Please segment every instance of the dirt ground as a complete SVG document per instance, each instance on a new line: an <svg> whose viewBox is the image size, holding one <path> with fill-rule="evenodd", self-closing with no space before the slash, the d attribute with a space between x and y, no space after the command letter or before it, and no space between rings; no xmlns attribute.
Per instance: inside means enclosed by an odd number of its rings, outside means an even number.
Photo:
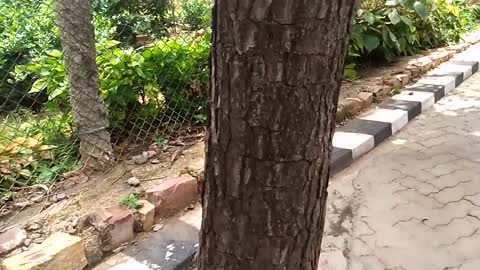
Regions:
<svg viewBox="0 0 480 270"><path fill-rule="evenodd" d="M197 171L203 167L204 163L204 143L201 138L189 147L187 147L180 153L174 151L175 156L175 161L172 162L172 155L166 155L157 159L161 162L157 164L148 163L141 165L130 165L126 161L122 161L112 168L106 171L93 176L87 177L81 174L74 174L64 181L60 183L56 183L56 187L52 192L65 194L65 199L46 207L46 201L37 203L16 212L6 220L3 226L3 230L14 225L25 225L35 221L40 221L45 229L47 235L49 231L63 230L65 221L79 218L97 207L117 204L120 199L131 193L143 194L145 190L160 183L169 177L179 176L182 172L186 172L186 167L190 170ZM137 187L130 186L126 181L131 177L135 177L140 180L140 185Z"/></svg>

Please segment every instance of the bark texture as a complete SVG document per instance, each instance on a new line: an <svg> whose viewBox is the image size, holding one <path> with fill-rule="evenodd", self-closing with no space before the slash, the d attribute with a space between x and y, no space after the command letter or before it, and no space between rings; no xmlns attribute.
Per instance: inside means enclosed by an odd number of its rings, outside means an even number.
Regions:
<svg viewBox="0 0 480 270"><path fill-rule="evenodd" d="M207 142L203 214L199 260L199 270L227 269L256 270L286 269L293 270L312 270L317 268L324 222L332 137L335 124L335 117L347 46L347 37L350 27L355 0L287 0L283 1L261 0L216 0L214 9L210 113Z"/></svg>
<svg viewBox="0 0 480 270"><path fill-rule="evenodd" d="M91 9L89 0L56 0L54 6L61 37L62 44L64 52L64 59L70 86L70 95L75 129L80 138L80 152L84 166L91 168L100 168L110 161L112 150L109 131L107 131L108 123L108 111L99 93L99 87L98 68L95 61L96 57L94 29L91 20L92 20Z"/></svg>

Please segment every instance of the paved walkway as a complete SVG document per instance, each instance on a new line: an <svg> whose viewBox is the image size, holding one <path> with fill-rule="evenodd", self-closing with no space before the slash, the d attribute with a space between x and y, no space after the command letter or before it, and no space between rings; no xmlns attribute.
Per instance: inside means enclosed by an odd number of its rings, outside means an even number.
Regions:
<svg viewBox="0 0 480 270"><path fill-rule="evenodd" d="M319 269L328 270L474 270L480 269L480 74L477 73L450 94L389 140L378 147L331 180L326 230L323 242L322 255Z"/></svg>

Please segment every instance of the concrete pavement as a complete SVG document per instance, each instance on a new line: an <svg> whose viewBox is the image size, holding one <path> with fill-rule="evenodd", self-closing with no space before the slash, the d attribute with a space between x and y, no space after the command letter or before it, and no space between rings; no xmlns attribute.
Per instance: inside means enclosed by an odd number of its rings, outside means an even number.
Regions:
<svg viewBox="0 0 480 270"><path fill-rule="evenodd" d="M480 270L480 74L477 73L402 130L331 180L326 232L324 237L321 260L319 269L326 270L464 270Z"/></svg>

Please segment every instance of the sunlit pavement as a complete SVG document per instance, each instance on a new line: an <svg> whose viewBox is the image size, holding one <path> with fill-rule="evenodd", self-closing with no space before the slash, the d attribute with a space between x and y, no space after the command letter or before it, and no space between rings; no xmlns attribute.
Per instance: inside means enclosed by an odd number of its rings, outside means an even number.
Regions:
<svg viewBox="0 0 480 270"><path fill-rule="evenodd" d="M415 270L480 269L480 75L478 72L395 135L336 176L331 180L326 230L323 242L322 253L319 270L341 270L345 269L358 270Z"/></svg>

